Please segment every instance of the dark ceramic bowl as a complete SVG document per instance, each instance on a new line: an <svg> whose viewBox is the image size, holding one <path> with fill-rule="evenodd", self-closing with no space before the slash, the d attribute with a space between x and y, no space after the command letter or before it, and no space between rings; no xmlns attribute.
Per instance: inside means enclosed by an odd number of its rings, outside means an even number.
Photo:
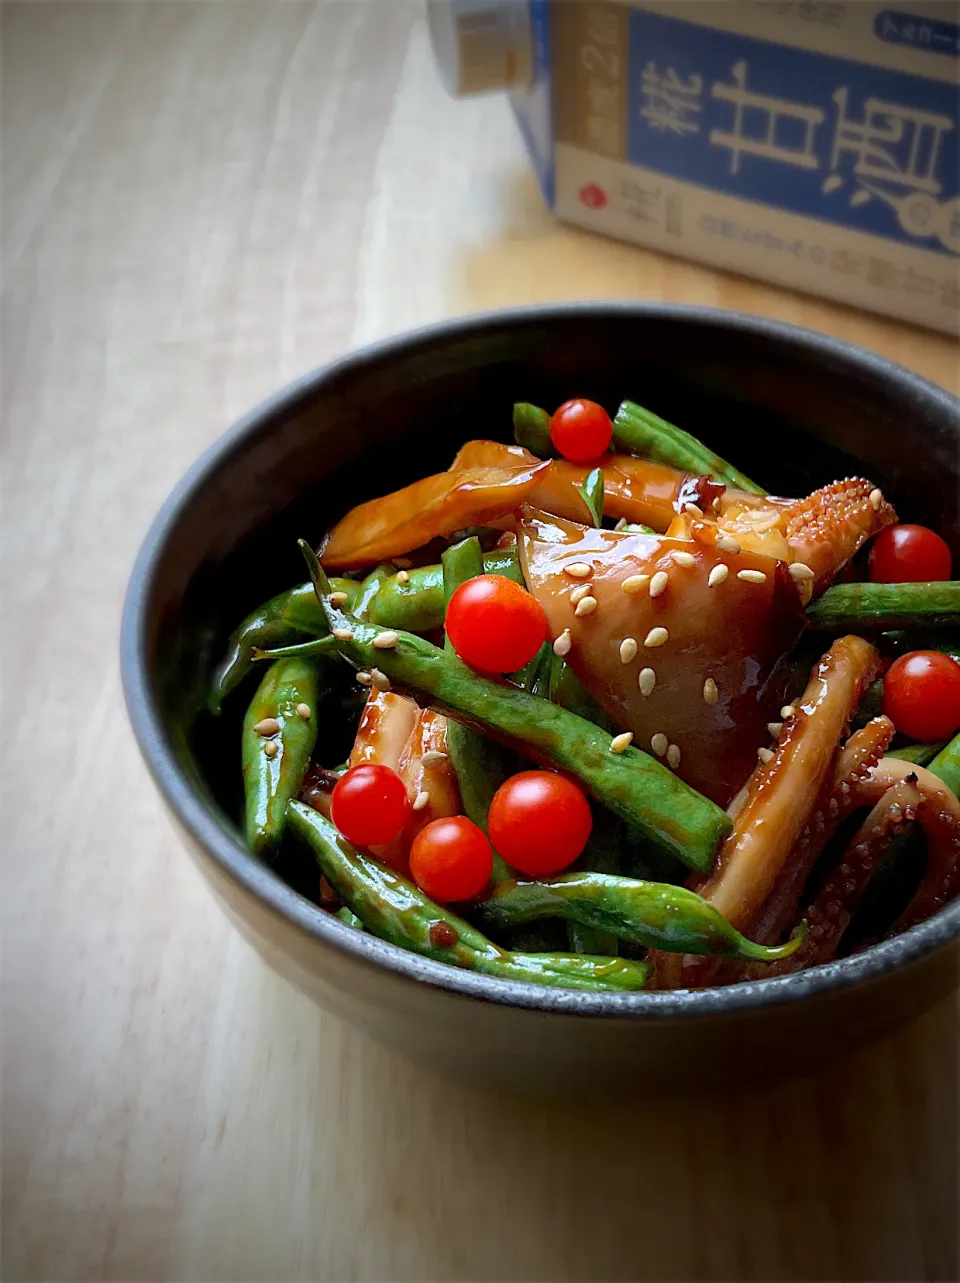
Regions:
<svg viewBox="0 0 960 1283"><path fill-rule="evenodd" d="M217 442L177 487L148 534L130 579L122 630L122 674L130 716L144 757L191 853L232 920L272 967L333 1012L411 1058L490 1086L567 1088L578 1084L704 1086L783 1066L798 1070L825 1055L878 1036L929 1007L956 983L960 901L897 939L832 964L795 975L709 991L614 995L575 993L495 980L427 961L339 923L246 853L236 826L239 706L217 720L191 712L229 630L257 602L304 577L296 537L314 540L351 505L444 466L466 438L509 435L511 402L521 399L551 405L580 394L612 406L628 395L689 427L774 490L798 494L853 471L864 471L893 498L902 516L937 527L960 554L960 426L956 399L891 363L822 336L767 321L705 309L638 304L552 306L459 320L373 346L306 377L261 406Z"/></svg>

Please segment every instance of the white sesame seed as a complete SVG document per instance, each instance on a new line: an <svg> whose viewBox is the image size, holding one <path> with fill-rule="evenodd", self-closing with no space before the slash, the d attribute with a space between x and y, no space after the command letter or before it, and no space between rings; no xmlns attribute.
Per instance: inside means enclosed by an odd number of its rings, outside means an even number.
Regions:
<svg viewBox="0 0 960 1283"><path fill-rule="evenodd" d="M341 640L353 640L353 633L350 628L342 625L333 627L332 632L335 637Z"/></svg>
<svg viewBox="0 0 960 1283"><path fill-rule="evenodd" d="M278 741L270 739L265 741L263 745L263 751L265 756L271 759L277 757L279 750Z"/></svg>
<svg viewBox="0 0 960 1283"><path fill-rule="evenodd" d="M557 656L562 658L569 654L572 644L571 631L567 628L557 637L553 644L553 651Z"/></svg>
<svg viewBox="0 0 960 1283"><path fill-rule="evenodd" d="M347 593L339 590L330 594L329 599L330 603L335 606L342 606L347 600Z"/></svg>
<svg viewBox="0 0 960 1283"><path fill-rule="evenodd" d="M644 646L648 648L654 648L659 647L666 643L669 638L668 630L664 627L658 626L651 629L644 640Z"/></svg>
<svg viewBox="0 0 960 1283"><path fill-rule="evenodd" d="M667 736L662 733L657 733L652 736L650 743L652 751L658 756L662 756L668 751L669 743Z"/></svg>
<svg viewBox="0 0 960 1283"><path fill-rule="evenodd" d="M622 753L631 744L634 737L632 732L624 732L613 737L610 744L610 751L614 753Z"/></svg>
<svg viewBox="0 0 960 1283"><path fill-rule="evenodd" d="M667 750L667 761L670 767L675 770L679 765L681 758L681 752L679 748L676 744L670 744Z"/></svg>
<svg viewBox="0 0 960 1283"><path fill-rule="evenodd" d="M690 567L694 566L696 560L693 554L687 551L681 550L673 550L670 555L672 560L678 565L685 567Z"/></svg>
<svg viewBox="0 0 960 1283"><path fill-rule="evenodd" d="M704 682L703 691L703 698L706 703L711 706L717 703L719 695L717 684L713 678L708 677Z"/></svg>
<svg viewBox="0 0 960 1283"><path fill-rule="evenodd" d="M586 579L592 574L592 568L588 563L582 562L572 562L564 566L564 572L571 577L577 579Z"/></svg>
<svg viewBox="0 0 960 1283"><path fill-rule="evenodd" d="M741 549L740 545L737 540L727 534L721 534L716 537L715 546L722 551L735 555L740 553Z"/></svg>
<svg viewBox="0 0 960 1283"><path fill-rule="evenodd" d="M621 587L622 591L629 595L634 595L642 591L649 581L650 576L643 574L629 576L622 582Z"/></svg>
<svg viewBox="0 0 960 1283"><path fill-rule="evenodd" d="M381 691L389 691L391 688L391 682L387 675L377 668L373 668L370 672L371 681L374 687Z"/></svg>
<svg viewBox="0 0 960 1283"><path fill-rule="evenodd" d="M253 729L256 734L266 737L275 735L280 732L281 727L280 723L275 717L268 717L259 721L254 725Z"/></svg>
<svg viewBox="0 0 960 1283"><path fill-rule="evenodd" d="M703 515L702 509L696 504L692 502L688 502L684 504L684 512L696 517L702 517Z"/></svg>
<svg viewBox="0 0 960 1283"><path fill-rule="evenodd" d="M398 640L398 634L392 630L383 630L374 637L372 645L376 648L381 649L390 649L396 647Z"/></svg>
<svg viewBox="0 0 960 1283"><path fill-rule="evenodd" d="M628 523L626 517L621 517L616 523L614 527L614 532L620 532L624 530Z"/></svg>
<svg viewBox="0 0 960 1283"><path fill-rule="evenodd" d="M788 567L789 572L794 579L799 580L813 580L815 576L811 568L803 562L795 562Z"/></svg>
<svg viewBox="0 0 960 1283"><path fill-rule="evenodd" d="M582 617L593 613L597 608L598 603L596 598L588 595L582 598L577 604L575 611L576 617Z"/></svg>
<svg viewBox="0 0 960 1283"><path fill-rule="evenodd" d="M420 790L417 794L413 802L412 807L413 811L418 812L425 808L429 801L429 793L424 790Z"/></svg>
<svg viewBox="0 0 960 1283"><path fill-rule="evenodd" d="M306 721L310 720L311 714L311 707L303 701L296 706L296 713L301 719Z"/></svg>
<svg viewBox="0 0 960 1283"><path fill-rule="evenodd" d="M668 585L668 577L665 571L657 571L650 580L649 592L650 598L655 598L664 592Z"/></svg>
<svg viewBox="0 0 960 1283"><path fill-rule="evenodd" d="M410 575L408 571L404 569L402 569L397 572L396 579L398 584L405 586L410 583Z"/></svg>
<svg viewBox="0 0 960 1283"><path fill-rule="evenodd" d="M422 754L421 762L426 769L431 769L446 761L448 756L447 753L437 750L429 750Z"/></svg>
<svg viewBox="0 0 960 1283"><path fill-rule="evenodd" d="M761 763L766 764L773 760L775 755L773 751L765 747L760 747L756 752Z"/></svg>
<svg viewBox="0 0 960 1283"><path fill-rule="evenodd" d="M639 674L638 681L639 688L642 694L647 697L651 694L655 687L656 683L656 674L654 669L650 667L644 667Z"/></svg>
<svg viewBox="0 0 960 1283"><path fill-rule="evenodd" d="M720 513L722 505L720 496L716 496L712 501L711 505L712 509L715 513Z"/></svg>
<svg viewBox="0 0 960 1283"><path fill-rule="evenodd" d="M788 720L794 716L796 711L794 704L786 704L781 708L780 713L781 719Z"/></svg>
<svg viewBox="0 0 960 1283"><path fill-rule="evenodd" d="M729 569L727 565L723 563L719 563L711 569L708 578L708 585L711 587L716 586L724 582L727 578L729 573Z"/></svg>
<svg viewBox="0 0 960 1283"><path fill-rule="evenodd" d="M570 592L570 604L577 605L584 597L592 595L592 585L588 584L580 584Z"/></svg>
<svg viewBox="0 0 960 1283"><path fill-rule="evenodd" d="M622 664L628 664L634 659L638 651L638 644L635 638L631 637L627 637L622 640L619 649L619 655Z"/></svg>
<svg viewBox="0 0 960 1283"><path fill-rule="evenodd" d="M743 581L751 583L760 584L766 582L767 575L761 571L750 569L745 569L737 572L737 578Z"/></svg>
<svg viewBox="0 0 960 1283"><path fill-rule="evenodd" d="M783 722L768 722L767 727L768 731L773 738L778 738L783 728Z"/></svg>
<svg viewBox="0 0 960 1283"><path fill-rule="evenodd" d="M877 511L883 501L883 496L882 491L878 488L874 488L869 495L869 501L872 507Z"/></svg>
<svg viewBox="0 0 960 1283"><path fill-rule="evenodd" d="M371 672L365 670L361 670L356 673L356 679L358 683L364 686L370 686L372 682Z"/></svg>

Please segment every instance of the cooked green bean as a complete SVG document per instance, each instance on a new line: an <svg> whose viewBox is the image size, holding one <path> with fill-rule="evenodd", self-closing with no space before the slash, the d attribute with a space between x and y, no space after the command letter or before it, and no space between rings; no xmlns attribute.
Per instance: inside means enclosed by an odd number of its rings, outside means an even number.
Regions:
<svg viewBox="0 0 960 1283"><path fill-rule="evenodd" d="M886 755L914 764L928 767L945 746L945 742L931 744L916 743L890 749Z"/></svg>
<svg viewBox="0 0 960 1283"><path fill-rule="evenodd" d="M554 451L550 436L550 428L551 416L543 409L529 403L520 402L513 405L513 418L514 436L517 443L541 458L548 458Z"/></svg>
<svg viewBox="0 0 960 1283"><path fill-rule="evenodd" d="M642 457L688 472L708 476L733 488L761 495L767 492L691 435L630 401L623 401L613 422L613 444L616 449Z"/></svg>
<svg viewBox="0 0 960 1283"><path fill-rule="evenodd" d="M853 583L838 585L828 589L807 608L807 618L814 627L837 632L871 630L896 630L905 628L960 625L960 580L942 582L885 584L875 583Z"/></svg>
<svg viewBox="0 0 960 1283"><path fill-rule="evenodd" d="M227 654L215 672L209 696L209 708L214 713L219 713L223 700L243 679L255 658L255 651L287 646L309 637L323 636L329 629L316 597L312 584L308 582L279 594L265 602L243 620L229 639ZM342 579L330 579L331 590L347 592L347 606L352 606L359 586L353 581Z"/></svg>
<svg viewBox="0 0 960 1283"><path fill-rule="evenodd" d="M944 747L930 763L928 769L945 783L956 795L960 798L960 733Z"/></svg>
<svg viewBox="0 0 960 1283"><path fill-rule="evenodd" d="M736 931L719 911L692 891L668 884L641 881L593 872L579 872L542 880L508 882L494 889L476 908L482 922L488 929L500 929L543 917L562 917L614 934L624 940L662 951L731 957L770 962L790 956L802 944L803 932L784 945L769 948L749 940Z"/></svg>
<svg viewBox="0 0 960 1283"><path fill-rule="evenodd" d="M309 658L289 658L274 661L267 670L245 716L242 733L242 757L245 799L245 829L248 846L260 858L270 858L276 851L283 837L288 803L299 792L317 737L320 680L316 663Z"/></svg>
<svg viewBox="0 0 960 1283"><path fill-rule="evenodd" d="M402 572L403 579L396 573L382 577L375 592L369 594L357 607L356 613L368 622L387 628L400 628L415 632L427 632L442 626L444 617L443 574L441 565L434 564ZM522 583L517 550L512 547L483 554L483 573L498 574Z"/></svg>
<svg viewBox="0 0 960 1283"><path fill-rule="evenodd" d="M521 744L529 755L559 767L578 779L588 792L659 846L699 872L710 871L720 839L730 831L731 821L724 811L685 784L651 756L631 746L621 753L610 752L610 736L596 726L538 697L476 674L458 659L416 635L398 631L395 644L385 649L373 644L379 631L330 603L328 581L312 550L303 540L300 544L341 653L356 668L381 670L393 682L414 691L453 717L483 726L501 738Z"/></svg>
<svg viewBox="0 0 960 1283"><path fill-rule="evenodd" d="M630 991L643 988L648 970L645 964L619 959L580 955L515 953L499 948L472 925L431 900L410 881L356 851L320 813L297 801L289 806L289 827L313 852L324 876L369 931L389 942L433 960L505 979L555 987L599 991Z"/></svg>

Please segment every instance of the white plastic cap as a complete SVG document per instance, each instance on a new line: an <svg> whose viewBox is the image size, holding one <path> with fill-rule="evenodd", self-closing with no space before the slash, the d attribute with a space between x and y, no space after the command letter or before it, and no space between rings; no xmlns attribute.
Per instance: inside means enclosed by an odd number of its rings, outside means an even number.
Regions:
<svg viewBox="0 0 960 1283"><path fill-rule="evenodd" d="M513 91L529 88L533 74L533 48L527 0L427 0L428 19L434 54L446 88L456 98L498 91Z"/></svg>

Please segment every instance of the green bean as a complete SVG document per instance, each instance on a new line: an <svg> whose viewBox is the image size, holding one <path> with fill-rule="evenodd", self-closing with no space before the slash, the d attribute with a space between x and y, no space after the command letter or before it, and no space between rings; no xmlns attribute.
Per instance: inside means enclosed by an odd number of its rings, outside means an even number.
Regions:
<svg viewBox="0 0 960 1283"><path fill-rule="evenodd" d="M288 803L299 792L317 738L318 706L320 687L317 665L309 659L292 658L274 661L267 670L245 716L242 733L242 759L245 796L245 830L248 847L260 858L268 858L275 853L283 837Z"/></svg>
<svg viewBox="0 0 960 1283"><path fill-rule="evenodd" d="M886 755L917 765L928 766L945 746L946 741L939 743L916 743L890 749Z"/></svg>
<svg viewBox="0 0 960 1283"><path fill-rule="evenodd" d="M362 931L364 927L363 923L359 917L345 906L337 910L334 916L348 925Z"/></svg>
<svg viewBox="0 0 960 1283"><path fill-rule="evenodd" d="M373 645L379 631L330 604L328 581L311 548L303 540L300 544L331 627L338 629L337 645L341 655L358 668L378 668L392 681L413 691L453 717L483 726L498 737L518 744L526 754L571 773L595 798L666 851L702 873L711 869L718 844L732 827L728 815L689 787L651 756L631 746L621 753L610 752L610 736L593 724L541 698L478 675L460 661L416 635L399 631L395 645L385 649Z"/></svg>
<svg viewBox="0 0 960 1283"><path fill-rule="evenodd" d="M323 875L370 932L389 942L433 960L504 979L555 987L599 991L631 991L643 988L648 970L645 964L620 959L559 954L524 954L503 950L465 920L427 898L413 883L355 850L321 814L298 802L289 804L289 824L292 832L313 851Z"/></svg>
<svg viewBox="0 0 960 1283"><path fill-rule="evenodd" d="M562 917L612 933L629 942L664 951L729 957L770 962L790 956L801 944L805 933L799 933L783 946L767 947L749 940L736 931L718 910L693 892L682 887L591 872L580 872L542 880L505 883L476 906L479 917L486 929L500 929L543 917Z"/></svg>
<svg viewBox="0 0 960 1283"><path fill-rule="evenodd" d="M913 627L948 626L960 624L960 580L942 582L884 584L874 583L848 583L829 588L807 608L807 618L813 627L838 632L853 630L894 630Z"/></svg>
<svg viewBox="0 0 960 1283"><path fill-rule="evenodd" d="M767 492L691 435L630 401L623 401L613 422L613 443L616 449L649 459L691 473L710 476L715 480L733 488L761 495Z"/></svg>
<svg viewBox="0 0 960 1283"><path fill-rule="evenodd" d="M376 592L368 594L355 610L359 617L385 628L401 628L414 632L427 632L442 626L444 617L443 574L441 565L433 564L405 572L405 581L401 582L396 574L381 577ZM483 555L483 573L498 574L522 583L517 550L513 547L493 551Z"/></svg>
<svg viewBox="0 0 960 1283"><path fill-rule="evenodd" d="M618 843L625 831L621 823L605 809L594 817L593 828L586 846L578 862L583 872L617 875L621 872ZM599 954L615 957L619 951L619 939L616 933L575 919L571 915L566 924L570 946L576 953Z"/></svg>
<svg viewBox="0 0 960 1283"><path fill-rule="evenodd" d="M960 733L952 739L930 763L928 769L945 783L956 795L960 798Z"/></svg>
<svg viewBox="0 0 960 1283"><path fill-rule="evenodd" d="M223 700L243 680L255 657L254 651L291 645L306 637L323 636L329 629L316 598L312 584L308 582L270 598L244 619L230 637L227 653L214 674L208 701L211 713L219 713ZM342 579L330 579L331 590L346 591L348 607L354 601L358 585L353 581Z"/></svg>
<svg viewBox="0 0 960 1283"><path fill-rule="evenodd" d="M514 435L516 442L538 456L545 458L554 453L550 435L551 416L543 409L529 403L520 402L513 405L513 419Z"/></svg>

